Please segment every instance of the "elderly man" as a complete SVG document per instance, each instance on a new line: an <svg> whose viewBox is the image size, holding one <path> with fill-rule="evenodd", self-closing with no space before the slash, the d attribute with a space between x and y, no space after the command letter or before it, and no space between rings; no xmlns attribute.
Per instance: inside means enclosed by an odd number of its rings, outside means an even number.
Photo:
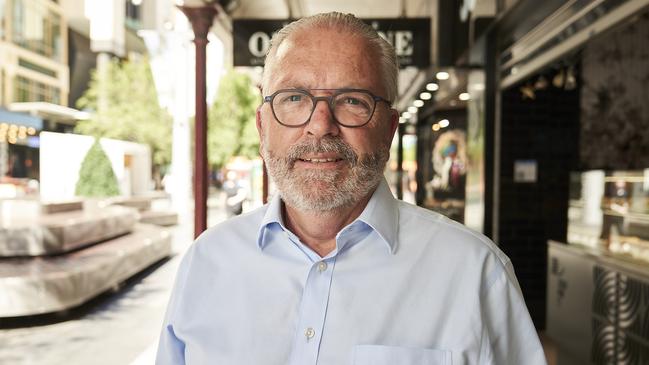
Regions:
<svg viewBox="0 0 649 365"><path fill-rule="evenodd" d="M397 65L393 48L372 29L350 14L331 13L312 16L289 24L275 35L267 58L262 82L263 102L256 112L262 155L279 192L268 205L225 222L205 232L188 251L181 264L160 339L157 364L175 364L408 365L417 364L545 364L544 355L522 297L509 259L489 240L440 215L394 199L382 175L399 116L391 106L396 96Z"/></svg>

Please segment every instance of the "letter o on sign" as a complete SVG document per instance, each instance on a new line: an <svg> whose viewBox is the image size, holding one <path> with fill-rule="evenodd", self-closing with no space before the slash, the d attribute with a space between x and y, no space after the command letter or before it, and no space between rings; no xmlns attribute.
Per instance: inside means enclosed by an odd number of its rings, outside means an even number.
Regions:
<svg viewBox="0 0 649 365"><path fill-rule="evenodd" d="M248 47L251 54L256 57L262 57L266 55L267 51L270 46L270 39L269 35L263 32L256 32L251 35L248 43Z"/></svg>

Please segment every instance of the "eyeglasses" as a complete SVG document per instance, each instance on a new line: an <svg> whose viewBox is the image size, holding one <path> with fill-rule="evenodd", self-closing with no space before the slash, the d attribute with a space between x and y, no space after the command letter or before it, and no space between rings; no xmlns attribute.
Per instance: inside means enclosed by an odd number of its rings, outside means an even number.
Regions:
<svg viewBox="0 0 649 365"><path fill-rule="evenodd" d="M281 125L288 127L299 127L309 123L318 101L326 101L335 122L344 127L353 128L361 127L367 124L372 118L377 102L381 101L391 105L389 101L364 89L309 89L313 91L333 91L332 95L318 97L314 96L308 91L301 89L281 89L270 95L264 97L263 101L269 103L274 116Z"/></svg>

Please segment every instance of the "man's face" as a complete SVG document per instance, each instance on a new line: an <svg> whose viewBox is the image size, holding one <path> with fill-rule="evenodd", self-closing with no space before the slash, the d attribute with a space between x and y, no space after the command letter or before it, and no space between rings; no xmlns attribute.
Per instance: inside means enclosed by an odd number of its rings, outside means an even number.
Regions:
<svg viewBox="0 0 649 365"><path fill-rule="evenodd" d="M257 114L257 124L260 135L262 155L284 201L291 206L301 211L333 211L339 208L353 205L369 194L379 182L388 156L389 147L397 125L398 114L384 102L378 102L371 120L365 126L357 128L342 127L335 122L326 102L318 102L309 122L302 126L293 128L282 126L275 120L269 103L261 104ZM376 95L386 97L385 88L379 75L380 69L376 54L361 38L332 30L316 29L291 36L280 44L274 60L264 72L269 72L269 82L264 86L263 95L269 95L280 89L298 88L310 90L316 96L329 96L333 91L311 90L350 88L365 89Z"/></svg>

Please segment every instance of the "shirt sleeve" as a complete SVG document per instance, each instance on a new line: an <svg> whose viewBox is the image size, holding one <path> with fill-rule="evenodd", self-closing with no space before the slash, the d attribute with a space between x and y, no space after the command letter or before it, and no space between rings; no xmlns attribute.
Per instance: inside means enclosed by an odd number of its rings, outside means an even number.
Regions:
<svg viewBox="0 0 649 365"><path fill-rule="evenodd" d="M482 348L480 364L514 365L518 364L539 365L548 365L537 333L527 309L510 260L503 265L498 265L500 269L490 287L483 293L482 302L482 307L484 322L484 334L487 341Z"/></svg>
<svg viewBox="0 0 649 365"><path fill-rule="evenodd" d="M183 340L177 336L174 327L176 323L178 313L184 296L188 273L190 268L195 246L192 245L182 260L180 264L165 316L160 336L159 341L155 364L158 365L181 365L185 364L185 344Z"/></svg>

